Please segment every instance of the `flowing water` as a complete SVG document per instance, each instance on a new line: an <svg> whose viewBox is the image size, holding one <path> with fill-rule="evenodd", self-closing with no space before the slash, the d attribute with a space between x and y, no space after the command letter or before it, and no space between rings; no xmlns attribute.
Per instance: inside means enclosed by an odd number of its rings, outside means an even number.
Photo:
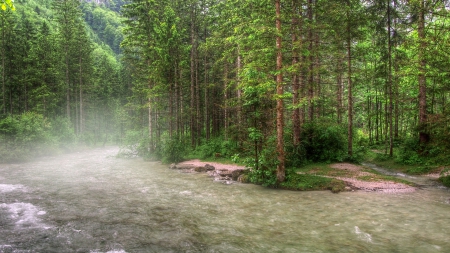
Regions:
<svg viewBox="0 0 450 253"><path fill-rule="evenodd" d="M413 193L403 194L387 194L356 192L333 194L329 192L299 192L275 190L249 184L235 184L227 185L214 182L204 174L184 174L160 164L139 159L121 159L113 157L119 149L110 147L42 159L34 162L15 164L0 164L0 252L106 252L113 253L138 252L450 252L450 191L441 187L424 187Z"/></svg>

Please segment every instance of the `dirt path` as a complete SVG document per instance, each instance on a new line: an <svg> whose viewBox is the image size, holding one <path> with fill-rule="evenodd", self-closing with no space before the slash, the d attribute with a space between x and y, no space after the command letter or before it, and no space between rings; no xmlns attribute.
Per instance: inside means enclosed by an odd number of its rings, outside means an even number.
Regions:
<svg viewBox="0 0 450 253"><path fill-rule="evenodd" d="M336 163L331 165L328 167L338 170L343 170L348 172L346 176L341 176L333 177L341 180L345 182L353 189L354 189L372 192L391 193L405 193L414 192L416 188L405 184L391 181L377 179L377 175L370 172L364 171L364 167L357 165L346 163ZM368 180L361 180L362 177Z"/></svg>

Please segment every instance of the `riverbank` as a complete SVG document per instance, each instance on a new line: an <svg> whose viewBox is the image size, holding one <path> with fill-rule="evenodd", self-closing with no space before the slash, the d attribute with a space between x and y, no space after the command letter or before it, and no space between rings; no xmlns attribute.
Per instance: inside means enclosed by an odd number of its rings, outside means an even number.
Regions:
<svg viewBox="0 0 450 253"><path fill-rule="evenodd" d="M407 193L414 192L416 189L412 183L390 176L383 175L374 170L364 166L347 163L335 163L333 164L318 164L305 167L297 170L296 173L300 175L308 175L318 177L330 178L334 179L331 184L336 184L337 181L343 182L344 186L336 191L360 191L386 193ZM204 162L197 159L181 162L171 167L181 169L185 172L205 172L214 178L215 181L219 181L230 184L233 177L232 175L245 170L245 167L233 164L228 164L213 162ZM327 186L323 189L331 189L334 185ZM206 167L210 169L197 169ZM234 178L239 178L235 176Z"/></svg>

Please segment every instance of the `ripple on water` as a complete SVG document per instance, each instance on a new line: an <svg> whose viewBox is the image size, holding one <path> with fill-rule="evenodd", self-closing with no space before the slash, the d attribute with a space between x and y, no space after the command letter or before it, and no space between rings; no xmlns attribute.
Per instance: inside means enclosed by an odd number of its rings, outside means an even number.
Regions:
<svg viewBox="0 0 450 253"><path fill-rule="evenodd" d="M20 191L24 192L26 191L26 187L22 185L18 184L19 185L5 184L0 184L0 193L6 193L16 191Z"/></svg>
<svg viewBox="0 0 450 253"><path fill-rule="evenodd" d="M90 253L127 253L126 251L122 250L115 250L104 252L94 250L92 251L91 249Z"/></svg>
<svg viewBox="0 0 450 253"><path fill-rule="evenodd" d="M6 211L8 215L7 216L10 222L14 223L17 227L26 228L40 228L49 229L50 227L43 223L39 216L45 215L46 213L45 211L41 210L37 207L30 203L9 203L11 204L2 203L0 206L0 211Z"/></svg>

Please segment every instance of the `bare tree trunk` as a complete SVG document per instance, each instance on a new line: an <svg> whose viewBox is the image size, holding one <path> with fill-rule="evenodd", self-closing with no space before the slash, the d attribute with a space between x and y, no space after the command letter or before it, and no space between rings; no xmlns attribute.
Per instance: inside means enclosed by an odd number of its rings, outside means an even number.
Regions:
<svg viewBox="0 0 450 253"><path fill-rule="evenodd" d="M195 40L194 13L194 8L195 7L191 6L191 22L190 31L191 41L190 64L190 120L190 124L191 142L191 146L195 148L196 142L196 132L197 134L196 127L196 115L195 92Z"/></svg>
<svg viewBox="0 0 450 253"><path fill-rule="evenodd" d="M201 103L200 94L200 86L198 70L199 69L198 64L198 52L199 51L195 50L195 82L196 90L195 88L196 112L196 132L197 130L196 137L196 145L200 146L201 142L202 122L201 116L202 116L200 108Z"/></svg>
<svg viewBox="0 0 450 253"><path fill-rule="evenodd" d="M179 70L180 81L179 84L179 128L180 134L182 137L185 133L184 114L184 100L183 85L182 81L183 75L183 70L181 67Z"/></svg>
<svg viewBox="0 0 450 253"><path fill-rule="evenodd" d="M5 93L6 95L5 76L5 49L3 45L1 49L2 57L2 98L3 110L3 114L6 115L6 98ZM5 36L5 29L2 29L2 37L4 40Z"/></svg>
<svg viewBox="0 0 450 253"><path fill-rule="evenodd" d="M210 123L210 117L209 112L210 114L209 95L209 88L208 81L209 83L208 74L208 61L207 56L205 53L204 60L204 64L205 68L204 75L204 83L205 87L204 92L204 119L205 131L205 135L207 142L210 138L210 130L211 132Z"/></svg>
<svg viewBox="0 0 450 253"><path fill-rule="evenodd" d="M238 104L237 105L237 112L238 126L238 130L239 140L240 140L243 133L243 128L242 109L242 90L240 87L241 82L240 75L242 67L242 62L239 45L238 44L237 48L236 75L236 80L237 86L236 84Z"/></svg>
<svg viewBox="0 0 450 253"><path fill-rule="evenodd" d="M344 88L342 72L343 72L342 65L342 61L341 57L338 57L337 70L337 100L338 104L337 109L337 120L338 124L342 124L343 119L342 115L343 111L343 90Z"/></svg>
<svg viewBox="0 0 450 253"><path fill-rule="evenodd" d="M419 134L419 138L420 144L424 144L428 143L429 139L429 135L426 131L427 115L427 105L426 101L427 97L426 76L425 74L426 70L426 65L425 52L427 45L425 39L425 5L424 0L421 0L420 3L419 15L418 24L418 38L419 42L418 51L418 58L419 64L418 68L419 72L418 74L419 92L419 128L420 126Z"/></svg>
<svg viewBox="0 0 450 253"><path fill-rule="evenodd" d="M389 133L389 156L393 157L393 104L392 83L392 51L391 30L391 14L390 1L392 0L387 0L387 4L388 30L388 90L389 102L388 111Z"/></svg>
<svg viewBox="0 0 450 253"><path fill-rule="evenodd" d="M281 34L281 21L280 0L276 0L275 4L276 6L276 29L278 33L276 40L277 54L276 66L277 70L276 85L277 83L277 103L276 107L277 115L277 151L278 155L277 176L277 182L279 183L284 182L285 178L285 162L284 143L283 139L284 123L284 109L282 95L283 95L282 72L282 47L281 42L282 42L280 34Z"/></svg>
<svg viewBox="0 0 450 253"><path fill-rule="evenodd" d="M65 51L65 72L66 90L66 115L69 121L71 120L70 103L70 89L69 70L69 63L68 50L66 46Z"/></svg>
<svg viewBox="0 0 450 253"><path fill-rule="evenodd" d="M175 99L175 122L176 120L175 127L175 132L178 134L180 134L180 107L180 101L178 77L178 61L176 61L174 71L174 81Z"/></svg>
<svg viewBox="0 0 450 253"><path fill-rule="evenodd" d="M353 107L352 86L352 77L351 44L351 35L350 12L350 1L348 1L347 19L347 44L348 66L348 154L351 158L353 155Z"/></svg>
<svg viewBox="0 0 450 253"><path fill-rule="evenodd" d="M228 138L228 96L228 65L226 61L223 63L225 64L224 69L224 88L223 86L224 94L224 104L223 102L224 110L224 139L227 140Z"/></svg>
<svg viewBox="0 0 450 253"><path fill-rule="evenodd" d="M313 52L314 48L313 30L312 26L313 20L313 0L308 0L308 5L307 10L309 22L308 33L308 38L309 48L308 46L309 54L309 60L308 65L309 63L308 74L308 118L311 123L314 119L314 100L313 102L314 96L314 56Z"/></svg>
<svg viewBox="0 0 450 253"><path fill-rule="evenodd" d="M80 53L79 63L80 67L79 65L79 134L82 135L83 133L83 90L82 73L83 73L82 68L82 58Z"/></svg>
<svg viewBox="0 0 450 253"><path fill-rule="evenodd" d="M301 48L301 39L297 34L300 27L299 20L297 16L298 10L297 1L293 0L292 3L293 7L292 14L293 15L292 20L292 36L291 34L293 48L292 51L293 56L292 57L292 64L294 67L295 71L292 75L293 102L293 107L294 107L292 116L293 126L293 144L295 147L299 146L300 142L301 129L300 120L300 110L299 105L300 95L299 91L300 83L298 79L302 77L298 71L297 73L299 61L299 53L298 53Z"/></svg>
<svg viewBox="0 0 450 253"><path fill-rule="evenodd" d="M153 136L153 122L152 117L153 119L152 108L152 101L149 95L148 98L148 130L149 146L148 150L149 152L153 152L154 143ZM150 90L151 88L151 82L149 79L148 89Z"/></svg>

